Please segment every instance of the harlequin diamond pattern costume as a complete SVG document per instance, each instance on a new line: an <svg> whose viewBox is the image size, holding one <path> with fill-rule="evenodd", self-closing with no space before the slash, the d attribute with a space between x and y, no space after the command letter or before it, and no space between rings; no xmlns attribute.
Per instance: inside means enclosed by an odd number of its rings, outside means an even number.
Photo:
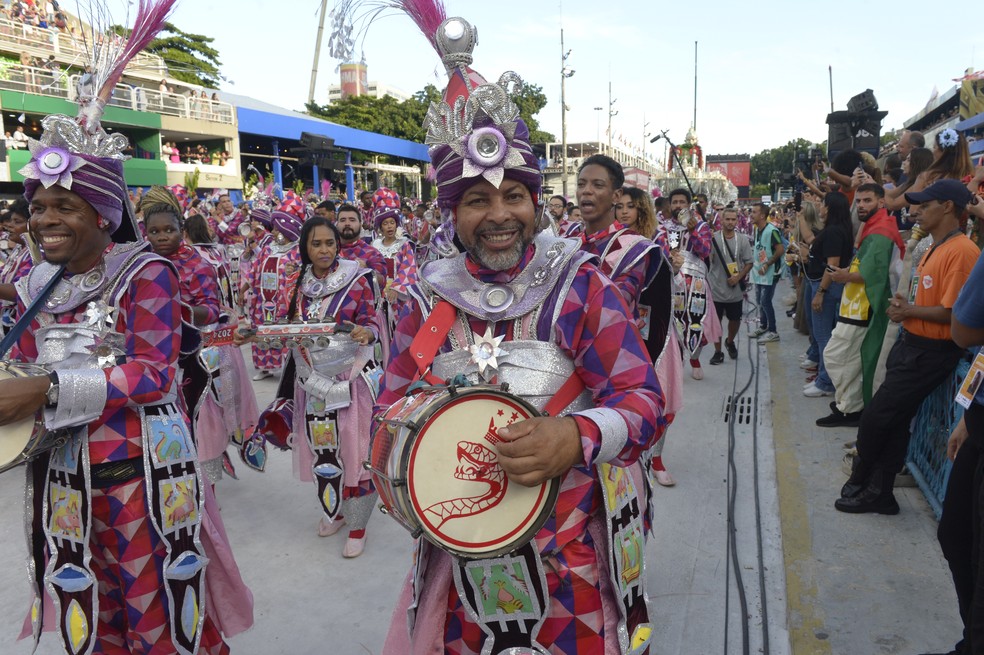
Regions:
<svg viewBox="0 0 984 655"><path fill-rule="evenodd" d="M394 404L423 373L411 347L415 335L435 329L446 312L452 319L425 376L431 382L462 375L472 382L481 380L478 354L489 337L503 348L494 370L481 366L497 382L509 382L511 391L540 409L573 376L583 382L582 390L559 414L573 416L580 432L584 459L562 477L556 507L532 541L508 556L459 561L427 541L418 540L414 565L393 620L384 653L495 653L508 646L509 652L566 655L612 652L647 654L652 629L642 572L642 526L637 491L625 466L633 464L663 430L662 400L651 362L633 320L618 291L578 248L578 242L540 233L511 270L487 271L470 255L463 254L422 264L418 284L410 290L414 305L398 325L379 405ZM476 32L458 17L431 24L417 17L425 33L433 33L451 77L444 102L432 105L426 122L442 209L450 218L445 228L451 233L455 211L464 193L482 177L497 188L505 178L522 182L536 199L541 180L527 130L507 92L519 79L509 73L490 85L468 66ZM525 589L520 598L496 589L506 568L520 578L513 590Z"/></svg>
<svg viewBox="0 0 984 655"><path fill-rule="evenodd" d="M714 313L705 260L710 256L712 232L710 226L698 217L694 230L687 230L686 223L690 216L689 212L682 212L679 217L666 219L660 223L660 239L665 239L671 250L678 250L683 256L683 265L676 283L674 307L674 313L681 344L692 360L698 360L702 347L716 334L705 334L705 323Z"/></svg>
<svg viewBox="0 0 984 655"><path fill-rule="evenodd" d="M72 275L61 266L42 262L16 284L20 314L37 299L51 280L54 285L11 353L12 358L41 365L57 374L60 392L57 401L42 413L46 430L65 430L68 441L30 463L27 469L27 514L31 577L36 589L27 632L39 640L42 629L57 629L69 654L146 651L189 654L229 652L215 624L220 623L228 636L251 625L252 601L235 569L221 522L209 516L205 501L209 494L200 474L186 414L178 396L177 360L183 336L178 281L170 263L150 253L137 231L123 175L127 139L119 134L108 135L99 124L101 113L127 61L158 33L173 2L154 4L140 3L132 36L117 59L94 58L79 90L79 117L49 116L42 121L42 138L28 143L33 158L20 172L25 178L25 197L30 201L42 187L58 186L77 195L93 209L113 240L89 271ZM222 581L223 599L210 594L205 567L214 559L225 559L220 568L233 577Z"/></svg>
<svg viewBox="0 0 984 655"><path fill-rule="evenodd" d="M289 278L297 273L300 261L297 242L303 218L277 209L270 215L275 237L267 242L250 267L252 298L252 318L256 324L271 324L287 318L287 307L283 291ZM264 344L253 344L252 349L254 366L259 370L277 372L282 368L285 349L272 347Z"/></svg>

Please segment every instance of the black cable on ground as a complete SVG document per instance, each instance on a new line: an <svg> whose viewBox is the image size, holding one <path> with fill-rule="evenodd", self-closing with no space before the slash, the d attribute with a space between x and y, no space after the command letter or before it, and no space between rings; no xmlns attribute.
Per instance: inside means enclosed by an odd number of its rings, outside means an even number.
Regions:
<svg viewBox="0 0 984 655"><path fill-rule="evenodd" d="M762 526L760 496L760 485L758 461L759 457L758 442L758 425L757 414L759 405L760 357L760 351L756 347L756 365L753 422L753 474L755 513L756 519L758 571L761 607L762 627L762 655L770 655L770 643L768 621L767 597L765 585L763 543L764 539Z"/></svg>
<svg viewBox="0 0 984 655"><path fill-rule="evenodd" d="M753 377L757 378L757 362L752 359L751 348L749 346L749 361L750 369L748 378L743 387L737 391L738 367L736 362L732 392L728 412L728 437L729 441L727 482L729 495L727 513L728 538L726 542L726 580L724 646L724 655L730 655L728 650L730 603L730 572L733 566L737 591L743 619L742 624L742 651L744 655L750 655L748 616L748 604L737 554L737 546L735 518L735 505L737 493L737 468L735 464L735 425L737 418L739 400L751 386Z"/></svg>

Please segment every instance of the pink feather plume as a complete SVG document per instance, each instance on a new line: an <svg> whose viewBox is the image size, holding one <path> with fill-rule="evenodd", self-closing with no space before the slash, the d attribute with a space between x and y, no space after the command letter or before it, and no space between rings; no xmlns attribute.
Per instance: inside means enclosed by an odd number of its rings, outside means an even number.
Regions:
<svg viewBox="0 0 984 655"><path fill-rule="evenodd" d="M326 179L321 181L321 196L324 200L329 196L332 186L331 182Z"/></svg>
<svg viewBox="0 0 984 655"><path fill-rule="evenodd" d="M120 79L127 64L151 42L163 28L165 23L171 14L175 7L177 0L139 0L138 8L131 34L127 40L119 57L115 62L98 94L103 101L108 103L115 86Z"/></svg>
<svg viewBox="0 0 984 655"><path fill-rule="evenodd" d="M389 5L407 14L419 28L434 48L437 50L436 34L439 26L447 18L443 0L390 0Z"/></svg>

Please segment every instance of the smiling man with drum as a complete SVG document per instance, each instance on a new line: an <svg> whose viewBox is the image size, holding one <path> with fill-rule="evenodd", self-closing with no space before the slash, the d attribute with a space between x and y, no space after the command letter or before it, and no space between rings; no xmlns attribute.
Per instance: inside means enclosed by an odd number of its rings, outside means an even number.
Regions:
<svg viewBox="0 0 984 655"><path fill-rule="evenodd" d="M42 630L58 630L67 653L229 653L217 626L230 635L251 625L252 601L238 574L206 592L206 565L225 575L236 570L221 525L208 526L207 487L203 482L186 416L177 394L180 383L177 362L183 335L178 280L171 264L150 252L138 232L123 173L128 140L118 133L106 134L98 120L116 81L106 74L127 61L97 61L92 76L104 85L79 87L79 117L47 116L40 141L30 140L31 161L21 169L31 213L30 227L46 258L16 283L19 320L10 335L18 340L3 367L30 371L29 378L0 380L0 422L5 433L32 428L47 448L27 464L26 522L30 543L30 572L35 594L27 634L39 639ZM155 15L163 25L168 2L141 4L137 19L153 35ZM0 447L11 443L2 434Z"/></svg>
<svg viewBox="0 0 984 655"><path fill-rule="evenodd" d="M438 188L438 202L465 253L423 265L410 312L398 325L379 403L383 421L375 432L370 462L383 504L402 524L421 533L414 570L395 615L386 644L386 653L546 653L569 655L608 652L647 654L653 629L643 585L643 537L637 492L626 469L661 435L663 399L646 348L619 292L579 248L579 242L535 233L541 177L526 127L509 95L520 82L513 73L490 85L468 66L476 31L459 17L442 22L435 39L452 79L441 103L432 104L426 123ZM528 529L525 494L552 486L557 498ZM421 379L434 385L404 397L414 381ZM440 385L454 378L452 391Z"/></svg>

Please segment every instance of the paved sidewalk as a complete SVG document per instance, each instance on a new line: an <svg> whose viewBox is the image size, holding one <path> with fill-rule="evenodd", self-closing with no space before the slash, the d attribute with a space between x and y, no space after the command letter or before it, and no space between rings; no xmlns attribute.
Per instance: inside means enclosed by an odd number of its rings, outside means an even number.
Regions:
<svg viewBox="0 0 984 655"><path fill-rule="evenodd" d="M898 516L840 514L832 506L846 477L841 468L844 443L855 440L856 428L816 428L815 419L828 414L830 398L806 398L801 394L805 374L799 367L799 355L807 350L808 338L795 332L779 300L789 292L784 282L776 296L782 342L766 345L772 382L773 416L789 610L789 627L794 654L912 654L949 651L959 637L961 627L951 577L935 536L937 520L918 488L895 489L901 512Z"/></svg>
<svg viewBox="0 0 984 655"><path fill-rule="evenodd" d="M723 418L727 398L749 380L752 356L760 365L756 411L756 422L735 425L735 542L746 595L750 652L763 652L763 603L768 614L769 653L856 655L947 651L958 637L959 621L948 570L935 539L936 520L917 488L897 493L903 513L895 517L842 515L832 505L844 477L840 469L843 442L854 439L850 430L814 428L829 399L802 398L798 355L806 349L806 338L792 332L791 321L780 315L781 342L759 347L742 335L740 360L708 367L709 349L704 351L704 381L685 380L686 405L670 431L663 457L678 486L656 489L655 539L648 544L646 561L656 625L654 654L742 653L742 611L727 553L728 427ZM233 654L268 655L272 653L362 655L379 653L395 600L409 565L410 536L390 518L377 513L369 523L367 551L355 561L341 558L344 533L323 540L316 535L318 509L313 487L292 480L290 454L273 452L266 474L256 474L239 465L240 480L221 480L217 493L236 556L256 599L256 624L250 631L231 640ZM0 474L0 523L0 654L28 654L31 645L14 641L28 606L24 535L21 526L23 472ZM760 569L752 476L756 461L759 468L763 563ZM255 383L261 406L272 398L274 381ZM44 635L39 654L61 653L54 635ZM754 378L746 396L754 399Z"/></svg>

